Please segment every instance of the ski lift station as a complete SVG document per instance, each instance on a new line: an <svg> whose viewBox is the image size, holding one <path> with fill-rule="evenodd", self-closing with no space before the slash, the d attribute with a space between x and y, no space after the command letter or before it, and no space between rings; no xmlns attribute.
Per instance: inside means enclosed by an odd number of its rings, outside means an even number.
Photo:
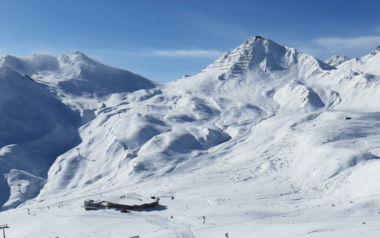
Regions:
<svg viewBox="0 0 380 238"><path fill-rule="evenodd" d="M127 194L116 197L102 197L96 200L94 199L88 199L84 201L84 206L85 210L94 210L107 208L108 209L115 208L113 209L118 209L137 210L150 209L154 208L159 205L159 198L152 199L151 197L143 197L135 193Z"/></svg>

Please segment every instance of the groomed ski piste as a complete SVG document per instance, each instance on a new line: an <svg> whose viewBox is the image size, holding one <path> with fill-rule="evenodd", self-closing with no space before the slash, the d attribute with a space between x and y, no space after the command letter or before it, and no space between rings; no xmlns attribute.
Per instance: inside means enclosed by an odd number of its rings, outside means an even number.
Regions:
<svg viewBox="0 0 380 238"><path fill-rule="evenodd" d="M26 58L7 56L0 60L0 204L0 224L8 224L7 237L71 237L115 238L139 236L143 238L221 238L227 235L231 238L276 237L338 238L359 237L378 237L380 233L380 103L380 47L364 57L349 60L344 56L335 56L324 62L290 47L284 47L269 39L257 36L249 39L232 51L227 52L195 76L186 76L167 84L160 84L125 70L117 69L98 63L81 52L59 57L36 55ZM158 206L152 209L135 210L125 213L112 209L84 210L83 203L88 199L124 204L154 202L151 197L160 198Z"/></svg>

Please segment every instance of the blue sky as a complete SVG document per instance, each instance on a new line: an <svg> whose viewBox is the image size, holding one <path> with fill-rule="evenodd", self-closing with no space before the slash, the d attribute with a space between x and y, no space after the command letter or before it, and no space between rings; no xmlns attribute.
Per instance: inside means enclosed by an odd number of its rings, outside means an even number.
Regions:
<svg viewBox="0 0 380 238"><path fill-rule="evenodd" d="M2 0L0 8L0 57L9 54L17 56L27 56L34 52L58 56L80 50L99 61L112 66L129 70L159 82L169 82L179 78L184 74L195 75L224 52L233 49L252 36L262 35L273 40L282 45L293 47L323 60L334 54L344 54L352 58L368 54L380 44L380 1L324 0L268 0L264 1L220 0L187 1L181 0L142 0L138 1L120 0L99 1L95 0L56 0L52 1L28 0Z"/></svg>

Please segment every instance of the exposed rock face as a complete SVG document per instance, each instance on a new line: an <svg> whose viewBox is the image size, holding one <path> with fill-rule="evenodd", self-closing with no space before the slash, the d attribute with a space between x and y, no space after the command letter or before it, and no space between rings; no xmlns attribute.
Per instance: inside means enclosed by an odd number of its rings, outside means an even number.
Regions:
<svg viewBox="0 0 380 238"><path fill-rule="evenodd" d="M343 63L348 60L348 57L344 55L335 55L329 58L329 59L325 61L325 63L335 67Z"/></svg>

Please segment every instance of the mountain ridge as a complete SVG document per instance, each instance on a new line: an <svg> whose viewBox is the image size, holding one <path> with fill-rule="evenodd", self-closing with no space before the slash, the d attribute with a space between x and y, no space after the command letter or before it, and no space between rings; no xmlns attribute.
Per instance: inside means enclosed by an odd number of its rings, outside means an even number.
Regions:
<svg viewBox="0 0 380 238"><path fill-rule="evenodd" d="M361 57L357 57L353 59L347 61L338 66L339 69L348 70L350 70L348 69L360 71L365 73L374 74L378 76L380 75L380 71L377 66L380 64L380 54L377 53L380 52L380 47L379 45L376 49L367 55Z"/></svg>

